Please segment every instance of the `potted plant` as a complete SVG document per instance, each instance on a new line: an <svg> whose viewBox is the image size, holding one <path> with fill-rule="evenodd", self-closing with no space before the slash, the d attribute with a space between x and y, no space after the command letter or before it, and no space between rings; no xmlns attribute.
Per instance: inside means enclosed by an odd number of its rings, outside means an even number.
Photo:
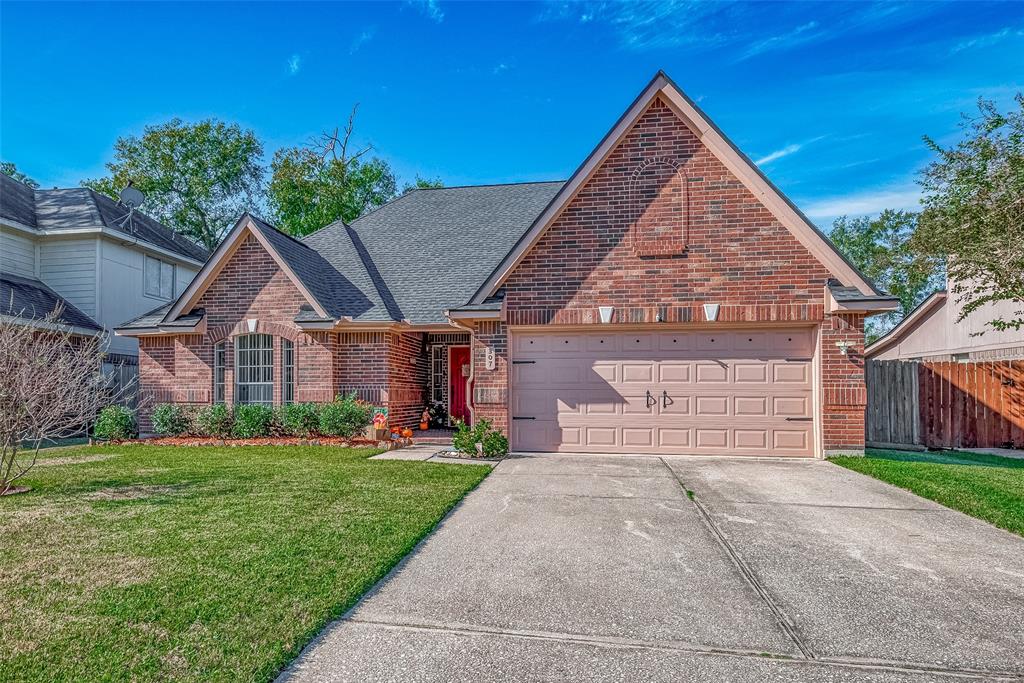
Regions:
<svg viewBox="0 0 1024 683"><path fill-rule="evenodd" d="M426 431L429 427L429 423L431 419L430 410L425 408L421 416L421 421L419 427L420 431Z"/></svg>
<svg viewBox="0 0 1024 683"><path fill-rule="evenodd" d="M372 431L371 439L378 441L386 440L388 438L387 421L387 414L382 412L377 412L373 417L371 429Z"/></svg>

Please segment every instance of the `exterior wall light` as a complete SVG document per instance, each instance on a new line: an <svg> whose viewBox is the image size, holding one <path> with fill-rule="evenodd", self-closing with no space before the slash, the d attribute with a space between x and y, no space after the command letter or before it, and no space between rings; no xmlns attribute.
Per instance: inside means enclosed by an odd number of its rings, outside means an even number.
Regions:
<svg viewBox="0 0 1024 683"><path fill-rule="evenodd" d="M610 306L599 306L600 321L605 324L610 323L613 315L614 307Z"/></svg>
<svg viewBox="0 0 1024 683"><path fill-rule="evenodd" d="M855 345L849 341L838 341L834 343L838 347L840 354L845 356L848 355L849 350Z"/></svg>
<svg viewBox="0 0 1024 683"><path fill-rule="evenodd" d="M710 322L718 320L717 319L720 308L720 304L704 304L703 307L706 320Z"/></svg>

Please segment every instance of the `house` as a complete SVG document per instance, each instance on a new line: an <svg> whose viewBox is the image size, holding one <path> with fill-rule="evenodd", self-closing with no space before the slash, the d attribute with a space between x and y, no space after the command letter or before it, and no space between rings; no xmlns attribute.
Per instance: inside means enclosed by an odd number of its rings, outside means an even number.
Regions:
<svg viewBox="0 0 1024 683"><path fill-rule="evenodd" d="M1009 301L986 305L959 321L963 308L956 296L950 296L947 290L939 290L930 295L898 324L864 350L866 357L875 360L912 360L943 361L1024 359L1024 330L995 330L986 323L997 317L1011 319L1019 316L1022 306Z"/></svg>
<svg viewBox="0 0 1024 683"><path fill-rule="evenodd" d="M136 211L127 221L128 210L113 200L86 188L37 190L0 173L0 315L17 317L36 326L59 305L64 306L60 322L81 334L111 333L114 326L127 318L141 314L161 302L172 301L182 292L207 259L208 252L156 221ZM138 344L134 338L109 336L107 361L116 365L137 366Z"/></svg>
<svg viewBox="0 0 1024 683"><path fill-rule="evenodd" d="M863 450L865 395L863 353L865 315L897 308L897 300L876 290L663 73L657 74L568 181L415 190L348 224L339 221L299 241L246 213L184 292L173 303L122 325L117 333L139 338L142 385L155 400L183 403L325 401L350 390L388 409L392 424L413 425L428 401L445 401L453 415L488 420L509 434L514 451L543 451L811 456Z"/></svg>

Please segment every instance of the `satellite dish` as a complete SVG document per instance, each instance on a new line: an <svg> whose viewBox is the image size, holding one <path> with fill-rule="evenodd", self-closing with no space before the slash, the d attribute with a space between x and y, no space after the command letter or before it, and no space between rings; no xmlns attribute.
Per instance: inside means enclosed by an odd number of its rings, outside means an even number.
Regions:
<svg viewBox="0 0 1024 683"><path fill-rule="evenodd" d="M145 199L144 193L128 184L119 194L119 199L122 204L130 209L134 209L142 205Z"/></svg>

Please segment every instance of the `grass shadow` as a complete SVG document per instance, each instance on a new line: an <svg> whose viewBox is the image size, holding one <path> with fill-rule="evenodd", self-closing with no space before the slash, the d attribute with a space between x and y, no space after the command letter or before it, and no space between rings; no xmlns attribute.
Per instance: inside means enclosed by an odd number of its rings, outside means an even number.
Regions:
<svg viewBox="0 0 1024 683"><path fill-rule="evenodd" d="M916 462L936 464L1007 468L1008 469L1024 469L1024 459L1007 458L988 454L964 452L960 451L903 451L868 449L865 456L867 459L892 461L897 462Z"/></svg>

